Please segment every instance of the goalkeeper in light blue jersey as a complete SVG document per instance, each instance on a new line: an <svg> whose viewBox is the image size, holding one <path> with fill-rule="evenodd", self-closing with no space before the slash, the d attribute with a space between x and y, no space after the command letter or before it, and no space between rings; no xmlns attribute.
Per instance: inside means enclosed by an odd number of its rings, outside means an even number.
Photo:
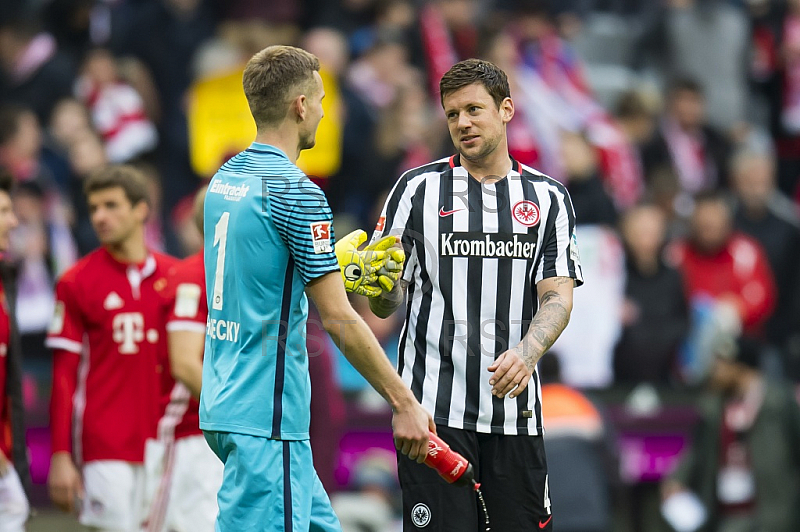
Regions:
<svg viewBox="0 0 800 532"><path fill-rule="evenodd" d="M223 483L218 496L217 531L338 531L342 530L313 467L309 440L310 386L305 336L308 294L314 300L324 325L350 362L392 406L394 439L399 450L421 462L427 453L428 430L436 430L433 422L395 372L374 336L347 301L345 289L373 297L390 290L402 267L403 255L392 237L362 251L357 248L366 238L362 231L349 234L336 248L331 213L324 195L294 164L301 150L313 147L316 129L323 115L321 103L324 93L317 58L304 50L287 46L271 46L254 55L244 71L243 86L258 132L254 144L225 163L210 181L205 202L205 269L209 308L200 407L200 425L211 448L225 464Z"/></svg>

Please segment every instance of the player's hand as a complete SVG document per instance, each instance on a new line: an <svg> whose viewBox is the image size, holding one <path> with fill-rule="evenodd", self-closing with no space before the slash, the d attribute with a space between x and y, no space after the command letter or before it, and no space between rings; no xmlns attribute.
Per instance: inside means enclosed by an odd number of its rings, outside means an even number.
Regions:
<svg viewBox="0 0 800 532"><path fill-rule="evenodd" d="M378 286L385 292L391 292L402 273L405 260L405 253L397 237L393 236L386 236L364 249L365 257L373 266L377 268L377 276Z"/></svg>
<svg viewBox="0 0 800 532"><path fill-rule="evenodd" d="M361 230L356 230L347 235L336 243L335 250L346 290L352 292L369 297L379 297L383 291L390 292L402 273L405 254L396 237L392 236L385 237L361 250L357 248L367 240L367 234Z"/></svg>
<svg viewBox="0 0 800 532"><path fill-rule="evenodd" d="M421 463L426 459L428 448L429 432L436 433L436 427L431 416L412 396L403 407L399 407L394 411L392 420L393 434L396 448L411 459Z"/></svg>
<svg viewBox="0 0 800 532"><path fill-rule="evenodd" d="M377 277L377 268L369 261L365 261L364 253L357 248L367 240L367 233L360 229L352 232L336 242L334 250L339 264L346 291L369 297L379 296L381 291L375 284Z"/></svg>
<svg viewBox="0 0 800 532"><path fill-rule="evenodd" d="M488 383L493 386L492 394L502 399L508 394L510 399L517 396L526 388L531 377L532 373L515 349L506 351L496 358L493 364L486 369L493 373Z"/></svg>
<svg viewBox="0 0 800 532"><path fill-rule="evenodd" d="M75 502L78 498L83 498L83 486L81 476L78 470L74 464L69 453L63 452L58 452L53 454L51 461L50 471L48 477L48 486L51 499L58 508L65 512L72 512L77 510Z"/></svg>

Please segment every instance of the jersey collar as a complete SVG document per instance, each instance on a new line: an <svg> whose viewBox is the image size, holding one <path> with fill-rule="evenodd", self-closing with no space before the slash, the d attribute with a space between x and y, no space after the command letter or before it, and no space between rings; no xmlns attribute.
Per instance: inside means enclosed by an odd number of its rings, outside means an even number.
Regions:
<svg viewBox="0 0 800 532"><path fill-rule="evenodd" d="M461 167L460 154L453 154L449 159L449 165L451 169L455 169L457 167ZM512 172L515 171L521 176L523 174L523 170L520 163L516 160L509 154L509 158L512 162Z"/></svg>
<svg viewBox="0 0 800 532"><path fill-rule="evenodd" d="M246 151L256 153L262 153L260 154L269 153L274 154L280 156L284 158L289 159L287 155L283 151L276 147L272 145L256 142L252 142Z"/></svg>

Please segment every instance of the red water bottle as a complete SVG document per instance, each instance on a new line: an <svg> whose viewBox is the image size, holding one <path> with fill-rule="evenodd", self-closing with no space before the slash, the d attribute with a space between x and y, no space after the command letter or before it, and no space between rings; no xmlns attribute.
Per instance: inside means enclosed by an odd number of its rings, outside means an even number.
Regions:
<svg viewBox="0 0 800 532"><path fill-rule="evenodd" d="M489 532L491 528L486 504L480 489L480 483L475 482L473 466L466 458L451 449L448 444L433 433L429 433L428 451L424 463L435 470L449 483L457 485L471 486L476 493L484 513L485 519L485 531Z"/></svg>
<svg viewBox="0 0 800 532"><path fill-rule="evenodd" d="M429 433L429 438L428 451L424 463L435 470L449 483L459 485L471 485L475 484L473 468L469 461L459 454L451 449L447 443L446 443L433 433Z"/></svg>

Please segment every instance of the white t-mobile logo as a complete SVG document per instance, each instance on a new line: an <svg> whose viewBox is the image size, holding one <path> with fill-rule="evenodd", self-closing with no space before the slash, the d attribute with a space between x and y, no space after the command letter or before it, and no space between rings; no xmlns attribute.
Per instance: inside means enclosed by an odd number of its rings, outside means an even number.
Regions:
<svg viewBox="0 0 800 532"><path fill-rule="evenodd" d="M139 349L137 344L144 340L144 322L142 313L120 313L115 316L112 323L113 331L113 340L119 344L119 352L122 354L133 354L138 353Z"/></svg>

